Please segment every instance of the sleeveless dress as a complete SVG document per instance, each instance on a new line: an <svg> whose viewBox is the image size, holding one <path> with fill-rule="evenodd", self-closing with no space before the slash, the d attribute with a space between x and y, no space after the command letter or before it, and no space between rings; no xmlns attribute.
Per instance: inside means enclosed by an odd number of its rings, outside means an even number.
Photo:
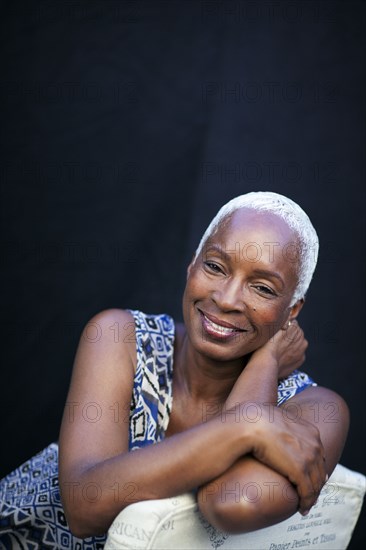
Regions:
<svg viewBox="0 0 366 550"><path fill-rule="evenodd" d="M58 443L52 443L38 454L30 459L0 481L0 550L7 549L41 550L52 549L71 550L97 550L103 548L107 536L93 537L80 539L72 535L68 527L61 503L58 482ZM162 440L168 425L172 404L172 385L175 327L173 319L166 314L148 315L136 310L130 310L134 318L137 359L137 364L132 395L129 421L129 450L134 451ZM295 370L289 377L279 383L278 390L278 405L312 385L316 385L307 374Z"/></svg>

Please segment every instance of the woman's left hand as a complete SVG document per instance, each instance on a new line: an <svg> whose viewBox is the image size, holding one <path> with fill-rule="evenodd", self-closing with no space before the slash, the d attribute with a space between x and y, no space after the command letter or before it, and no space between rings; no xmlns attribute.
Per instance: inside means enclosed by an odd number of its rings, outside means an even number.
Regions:
<svg viewBox="0 0 366 550"><path fill-rule="evenodd" d="M252 357L269 353L277 361L278 367L278 379L283 379L290 375L294 370L299 368L305 362L305 352L308 346L308 342L305 337L303 331L296 320L292 320L285 329L281 329L269 340L260 348L253 353Z"/></svg>

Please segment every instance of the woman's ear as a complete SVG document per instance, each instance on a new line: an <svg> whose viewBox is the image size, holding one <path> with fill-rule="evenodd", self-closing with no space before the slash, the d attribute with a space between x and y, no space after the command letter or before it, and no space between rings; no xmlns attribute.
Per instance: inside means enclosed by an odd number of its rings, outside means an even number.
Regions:
<svg viewBox="0 0 366 550"><path fill-rule="evenodd" d="M305 300L303 297L302 299L298 300L294 305L289 308L288 313L287 319L282 327L282 330L287 330L291 323L291 321L295 320L300 312L304 304Z"/></svg>
<svg viewBox="0 0 366 550"><path fill-rule="evenodd" d="M301 298L303 299L298 300L294 305L290 307L289 319L290 321L296 319L302 308L304 304L305 300L305 298Z"/></svg>

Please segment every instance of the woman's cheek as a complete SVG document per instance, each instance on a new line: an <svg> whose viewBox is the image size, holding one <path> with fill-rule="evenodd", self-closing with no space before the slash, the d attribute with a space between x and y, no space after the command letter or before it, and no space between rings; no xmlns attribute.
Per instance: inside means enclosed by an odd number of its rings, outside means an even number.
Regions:
<svg viewBox="0 0 366 550"><path fill-rule="evenodd" d="M210 292L211 288L210 282L207 277L202 270L195 270L191 275L187 283L188 295L193 297L194 300L201 299L199 298L206 296Z"/></svg>
<svg viewBox="0 0 366 550"><path fill-rule="evenodd" d="M260 338L264 342L273 337L276 332L282 327L284 323L287 315L283 312L278 311L278 308L268 307L265 308L260 308L256 307L256 312L252 318L254 323L257 327Z"/></svg>
<svg viewBox="0 0 366 550"><path fill-rule="evenodd" d="M259 327L263 327L267 329L267 333L269 331L276 332L282 325L282 315L279 319L279 314L277 310L270 306L266 306L268 307L256 308L256 311L252 317L254 323Z"/></svg>

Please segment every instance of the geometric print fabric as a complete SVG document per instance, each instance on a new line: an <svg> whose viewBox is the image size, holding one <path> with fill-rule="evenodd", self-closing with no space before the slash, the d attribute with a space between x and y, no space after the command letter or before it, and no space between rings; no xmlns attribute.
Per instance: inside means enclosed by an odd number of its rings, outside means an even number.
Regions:
<svg viewBox="0 0 366 550"><path fill-rule="evenodd" d="M136 338L137 360L136 373L134 383L129 428L129 447L131 451L159 441L163 438L169 421L172 403L172 364L173 358L175 329L173 319L167 315L146 315L139 311L130 310L134 317Z"/></svg>

